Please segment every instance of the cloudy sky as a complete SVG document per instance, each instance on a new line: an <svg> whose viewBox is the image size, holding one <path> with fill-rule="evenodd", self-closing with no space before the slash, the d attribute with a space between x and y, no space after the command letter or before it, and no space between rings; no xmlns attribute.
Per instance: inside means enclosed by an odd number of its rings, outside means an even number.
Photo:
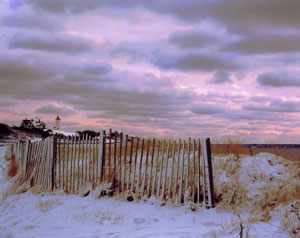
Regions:
<svg viewBox="0 0 300 238"><path fill-rule="evenodd" d="M232 0L162 0L158 1L124 0L11 0L0 0L0 122L18 125L24 117L40 118L48 123L49 127L53 126L56 114L61 116L63 129L69 131L88 129L100 130L112 128L133 135L175 137L194 137L209 136L217 139L229 137L237 137L246 142L299 143L300 129L300 0L254 0L250 1Z"/></svg>

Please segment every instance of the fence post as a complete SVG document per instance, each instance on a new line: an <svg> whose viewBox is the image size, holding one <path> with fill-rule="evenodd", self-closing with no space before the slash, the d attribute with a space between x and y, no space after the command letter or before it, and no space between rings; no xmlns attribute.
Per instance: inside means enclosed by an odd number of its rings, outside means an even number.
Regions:
<svg viewBox="0 0 300 238"><path fill-rule="evenodd" d="M103 147L104 139L103 141L104 135L104 131L101 132L100 130L99 145L99 164L100 162L99 167L100 167L99 180L100 184L101 182L101 181L103 173ZM104 172L105 174L105 171Z"/></svg>
<svg viewBox="0 0 300 238"><path fill-rule="evenodd" d="M49 158L52 159L53 159L52 168L52 188L51 188L52 190L56 189L56 171L57 149L57 137L58 136L54 135L52 141L51 140L52 144L53 151L52 155L53 153L53 158Z"/></svg>
<svg viewBox="0 0 300 238"><path fill-rule="evenodd" d="M214 207L215 203L214 190L212 169L211 154L211 146L210 139L208 138L206 139L204 139L202 143L203 143L203 147L202 148L204 149L202 153L203 153L204 160L206 169L206 171L208 174L208 182L207 186L208 190L208 207Z"/></svg>

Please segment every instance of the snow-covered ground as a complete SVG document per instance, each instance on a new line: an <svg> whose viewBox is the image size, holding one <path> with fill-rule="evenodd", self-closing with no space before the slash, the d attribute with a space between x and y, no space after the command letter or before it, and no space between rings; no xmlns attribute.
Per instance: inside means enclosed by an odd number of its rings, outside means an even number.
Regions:
<svg viewBox="0 0 300 238"><path fill-rule="evenodd" d="M53 130L52 133L55 134L61 134L67 136L78 136L78 133L66 132L67 131L57 130Z"/></svg>
<svg viewBox="0 0 300 238"><path fill-rule="evenodd" d="M60 237L64 238L133 237L239 237L241 220L244 227L243 234L249 233L247 237L292 237L284 229L281 221L283 213L289 209L290 204L276 204L267 210L270 217L264 221L263 215L257 212L261 199L269 200L261 195L266 186L272 188L288 180L291 184L290 189L297 189L296 181L286 173L297 173L296 167L291 170L289 162L269 154L262 154L252 157L246 157L238 160L232 156L214 158L215 170L215 185L217 194L221 200L216 209L206 209L202 207L193 212L190 208L190 204L182 206L167 203L163 207L161 202L151 197L148 201L130 202L122 201L112 198L97 198L95 191L85 198L78 195L46 194L33 194L29 191L23 193L6 196L9 184L14 181L6 181L5 173L7 165L4 160L5 148L0 146L0 238ZM238 196L234 193L243 193ZM243 189L238 188L241 184Z"/></svg>

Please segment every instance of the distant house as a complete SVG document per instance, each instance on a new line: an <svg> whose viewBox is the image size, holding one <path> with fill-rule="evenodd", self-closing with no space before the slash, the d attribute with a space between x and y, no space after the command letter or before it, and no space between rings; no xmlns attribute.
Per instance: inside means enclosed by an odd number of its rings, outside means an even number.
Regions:
<svg viewBox="0 0 300 238"><path fill-rule="evenodd" d="M43 130L46 128L46 123L42 121L39 119L35 121L33 119L29 119L25 118L27 119L22 120L20 127L20 128L27 129L36 129L34 128L38 129Z"/></svg>
<svg viewBox="0 0 300 238"><path fill-rule="evenodd" d="M38 129L44 130L46 127L46 123L42 121L40 119L34 122L34 127Z"/></svg>
<svg viewBox="0 0 300 238"><path fill-rule="evenodd" d="M32 119L30 120L26 118L27 119L22 120L20 127L20 128L29 129L33 129L34 127L34 122L33 124L34 120Z"/></svg>

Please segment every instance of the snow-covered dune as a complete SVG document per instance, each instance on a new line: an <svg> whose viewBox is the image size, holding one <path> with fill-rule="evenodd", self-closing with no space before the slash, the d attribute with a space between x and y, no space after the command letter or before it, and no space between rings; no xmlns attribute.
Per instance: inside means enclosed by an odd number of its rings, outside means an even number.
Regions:
<svg viewBox="0 0 300 238"><path fill-rule="evenodd" d="M0 237L8 238L51 237L63 238L108 237L228 237L239 237L241 221L244 227L244 238L248 230L250 237L291 237L282 227L279 210L285 210L284 206L277 206L277 210L270 212L271 218L268 222L256 221L251 222L249 218L253 217L252 211L241 212L237 208L238 214L232 210L223 208L224 200L214 209L207 209L200 207L197 211L192 211L189 204L182 206L170 204L164 204L152 197L147 201L129 202L107 197L98 198L95 191L83 198L78 195L48 194L34 194L30 191L20 194L13 194L3 198L0 204ZM256 196L271 178L275 181L280 180L280 173L284 173L287 166L281 163L279 159L266 154L262 154L255 157L242 158L238 163L236 158L228 156L215 158L216 176L215 186L218 193L225 188L229 188L234 176L239 172L240 179L238 180L249 192L249 205L254 201L250 199ZM6 162L4 161L5 147L0 147L0 188L3 195L10 182L6 178ZM265 177L260 176L265 173ZM257 176L256 180L252 179Z"/></svg>

